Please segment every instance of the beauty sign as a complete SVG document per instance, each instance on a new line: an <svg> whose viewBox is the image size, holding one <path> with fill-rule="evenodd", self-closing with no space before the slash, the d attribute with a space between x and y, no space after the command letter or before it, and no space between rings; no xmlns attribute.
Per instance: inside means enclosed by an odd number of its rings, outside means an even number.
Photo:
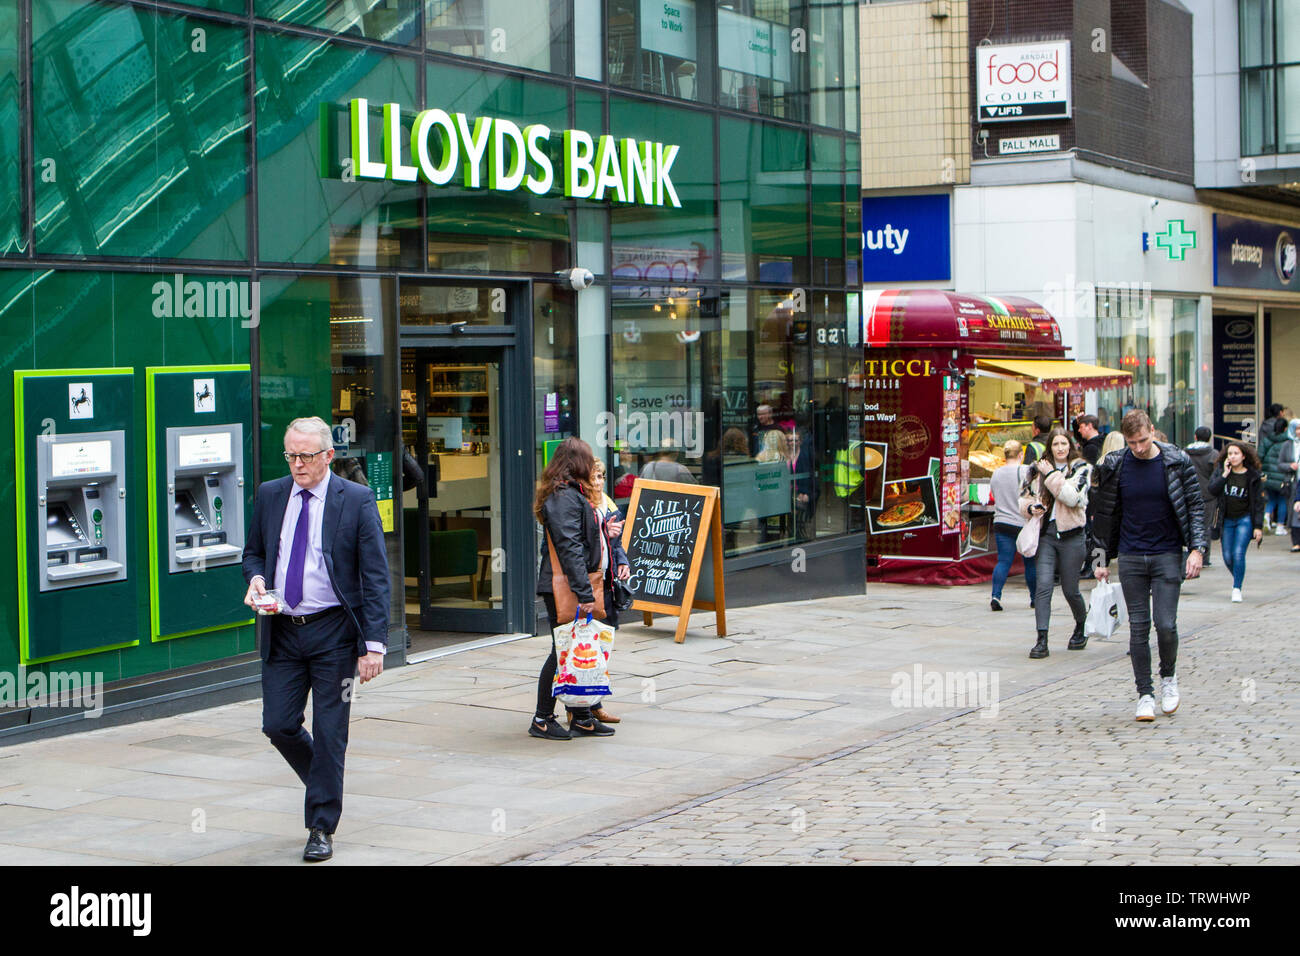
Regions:
<svg viewBox="0 0 1300 956"><path fill-rule="evenodd" d="M643 611L645 625L650 625L653 611L679 617L675 641L683 643L691 609L714 610L718 636L726 635L720 506L717 487L637 479L629 505L623 535L623 547L629 559L631 575L627 585L634 597L633 609ZM710 572L702 583L701 570Z"/></svg>
<svg viewBox="0 0 1300 956"><path fill-rule="evenodd" d="M670 176L680 146L605 134L596 136L579 129L554 130L543 124L519 125L507 119L447 112L439 107L406 114L398 103L383 103L381 135L374 136L372 108L365 98L353 98L349 106L349 126L353 175L360 181L388 180L444 186L457 179L465 188L513 192L522 188L542 196L558 185L566 197L654 206L682 206Z"/></svg>

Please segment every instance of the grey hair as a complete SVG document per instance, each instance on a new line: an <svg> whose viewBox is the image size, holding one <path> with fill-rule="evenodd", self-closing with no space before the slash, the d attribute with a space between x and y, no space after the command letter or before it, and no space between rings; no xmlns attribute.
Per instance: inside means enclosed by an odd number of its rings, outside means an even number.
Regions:
<svg viewBox="0 0 1300 956"><path fill-rule="evenodd" d="M304 435L315 435L320 441L322 452L333 448L333 439L331 426L319 417L313 416L311 417L297 418L290 422L286 430L285 435L286 439L289 432L294 431Z"/></svg>

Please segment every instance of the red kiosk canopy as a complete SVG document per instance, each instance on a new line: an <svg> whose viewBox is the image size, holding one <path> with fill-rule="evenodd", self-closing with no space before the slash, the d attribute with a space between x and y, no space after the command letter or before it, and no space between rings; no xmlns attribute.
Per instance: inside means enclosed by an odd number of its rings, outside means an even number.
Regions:
<svg viewBox="0 0 1300 956"><path fill-rule="evenodd" d="M1031 354L1046 357L1065 357L1058 322L1040 305L1025 298L983 296L928 289L900 290L868 290L864 293L865 341L871 347L946 347L1001 353Z"/></svg>

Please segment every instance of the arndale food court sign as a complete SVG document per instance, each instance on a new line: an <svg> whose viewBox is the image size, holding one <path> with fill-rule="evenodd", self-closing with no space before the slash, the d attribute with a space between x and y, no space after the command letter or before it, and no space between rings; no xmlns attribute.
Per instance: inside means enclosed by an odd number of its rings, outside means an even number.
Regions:
<svg viewBox="0 0 1300 956"><path fill-rule="evenodd" d="M367 99L355 98L350 101L351 152L355 177L362 180L423 181L436 186L448 184L459 175L465 188L510 192L523 188L539 196L549 193L557 180L551 153L552 130L541 123L522 127L508 120L483 116L471 120L463 113L450 113L436 108L419 111L411 124L409 138L403 135L400 104L383 104L382 143L377 157L372 142ZM562 130L559 173L565 197L659 206L682 206L670 176L680 146L604 135L595 137L580 129Z"/></svg>

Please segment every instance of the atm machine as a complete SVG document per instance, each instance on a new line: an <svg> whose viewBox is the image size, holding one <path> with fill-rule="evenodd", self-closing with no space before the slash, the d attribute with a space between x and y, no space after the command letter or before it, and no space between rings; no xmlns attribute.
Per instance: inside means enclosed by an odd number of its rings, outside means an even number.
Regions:
<svg viewBox="0 0 1300 956"><path fill-rule="evenodd" d="M208 426L166 428L166 484L170 505L168 510L169 572L173 574L207 569L240 562L245 539L243 447L243 425L239 423Z"/></svg>
<svg viewBox="0 0 1300 956"><path fill-rule="evenodd" d="M127 579L125 457L125 435L122 430L67 434L37 435L37 493L35 497L40 560L39 591L48 591Z"/></svg>

